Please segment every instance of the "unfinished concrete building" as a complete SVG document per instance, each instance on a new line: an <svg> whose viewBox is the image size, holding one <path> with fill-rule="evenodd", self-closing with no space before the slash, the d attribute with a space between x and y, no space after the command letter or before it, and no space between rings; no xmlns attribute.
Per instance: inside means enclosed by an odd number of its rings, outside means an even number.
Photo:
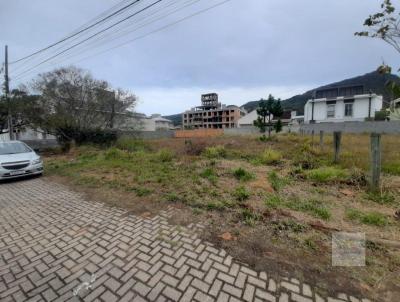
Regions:
<svg viewBox="0 0 400 302"><path fill-rule="evenodd" d="M237 106L231 105L227 106L222 104L218 101L218 94L214 93L206 94L201 96L201 101L202 105L187 111L182 114L182 124L184 129L213 129L232 128L236 128L238 120L247 113Z"/></svg>

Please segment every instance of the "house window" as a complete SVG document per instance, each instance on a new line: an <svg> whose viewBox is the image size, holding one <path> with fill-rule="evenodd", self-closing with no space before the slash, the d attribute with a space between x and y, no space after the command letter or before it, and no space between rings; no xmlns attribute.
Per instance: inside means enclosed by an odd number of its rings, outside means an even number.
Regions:
<svg viewBox="0 0 400 302"><path fill-rule="evenodd" d="M349 103L345 104L345 111L344 113L345 117L352 117L353 115L353 103Z"/></svg>
<svg viewBox="0 0 400 302"><path fill-rule="evenodd" d="M328 104L327 107L327 118L334 118L335 116L335 106L337 105L333 104Z"/></svg>

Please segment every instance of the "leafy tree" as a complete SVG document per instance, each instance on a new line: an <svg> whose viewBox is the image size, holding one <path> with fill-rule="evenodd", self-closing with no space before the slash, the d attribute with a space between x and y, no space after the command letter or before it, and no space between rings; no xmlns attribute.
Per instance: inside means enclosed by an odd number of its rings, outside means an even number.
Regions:
<svg viewBox="0 0 400 302"><path fill-rule="evenodd" d="M355 33L355 35L365 37L378 38L383 40L394 48L400 53L400 22L398 19L399 15L396 11L396 9L392 4L391 0L384 0L381 6L381 11L373 15L370 15L364 22L364 26L369 28L367 30Z"/></svg>
<svg viewBox="0 0 400 302"><path fill-rule="evenodd" d="M270 94L267 100L263 99L260 100L259 106L257 109L258 118L254 121L254 125L260 129L260 132L265 133L268 127L268 136L271 137L272 119L274 117L278 117L282 116L283 112L280 99L276 99Z"/></svg>
<svg viewBox="0 0 400 302"><path fill-rule="evenodd" d="M68 144L81 138L83 133L88 132L93 132L93 130L112 129L117 123L122 123L126 115L121 113L126 113L133 108L136 102L136 97L130 93L119 89L116 94L107 82L94 79L90 73L81 69L73 67L59 69L39 75L33 82L31 86L34 91L41 96L34 103L28 116L30 123L35 127L42 129L47 132L57 136L60 142L64 142Z"/></svg>
<svg viewBox="0 0 400 302"><path fill-rule="evenodd" d="M32 95L28 95L26 87L22 86L20 88L12 90L9 95L10 102L8 103L3 97L0 101L0 133L8 132L8 112L9 108L13 119L12 118L13 129L17 131L22 131L29 123L28 119L28 115L30 115L31 110L34 103L38 98L38 96Z"/></svg>
<svg viewBox="0 0 400 302"><path fill-rule="evenodd" d="M283 127L281 119L279 118L277 122L274 126L276 133L277 133L281 132Z"/></svg>
<svg viewBox="0 0 400 302"><path fill-rule="evenodd" d="M383 0L381 7L381 11L370 16L364 21L364 25L367 29L367 30L354 33L357 36L375 38L381 39L393 47L396 51L400 53L400 15L397 11L391 0ZM395 98L400 98L400 88L399 84L393 81L388 81L387 86ZM378 69L379 72L384 73L391 73L393 68L383 63ZM393 114L400 116L400 114L396 108L391 108Z"/></svg>

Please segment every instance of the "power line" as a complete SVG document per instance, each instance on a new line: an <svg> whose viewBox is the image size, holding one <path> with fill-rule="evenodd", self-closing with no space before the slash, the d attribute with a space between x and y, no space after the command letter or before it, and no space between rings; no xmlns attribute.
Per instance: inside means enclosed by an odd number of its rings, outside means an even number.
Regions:
<svg viewBox="0 0 400 302"><path fill-rule="evenodd" d="M232 0L225 0L211 6L196 12L192 14L170 23L159 28L142 35L115 46L91 55L78 60L74 61L75 63L90 59L97 56L115 49L119 48L136 41L144 38L155 33L162 31L177 24L181 23L191 18L204 13L215 8L224 4L231 1ZM18 80L23 78L27 75L22 75L15 80Z"/></svg>
<svg viewBox="0 0 400 302"><path fill-rule="evenodd" d="M74 37L98 25L118 14L123 11L142 0L136 0L125 6L113 13L105 17L91 25L88 26L80 30L75 33L64 38L50 45L31 54L21 58L12 62L10 62L10 64L14 64L29 58L49 49L55 46L68 40L69 39Z"/></svg>
<svg viewBox="0 0 400 302"><path fill-rule="evenodd" d="M89 21L82 25L78 28L71 32L69 35L73 35L93 22L112 12L119 7L123 6L127 2L132 1L130 0L123 0L118 3L110 8L106 10L97 16L93 18ZM25 66L23 65L28 62L39 58L36 56L32 55L32 56L28 58L28 55L25 61L24 59L24 64L20 65L13 69L13 73L23 69ZM71 41L71 42L76 40L80 37L79 36L75 36ZM61 46L63 47L60 47L55 50L56 52L62 49L65 46ZM124 12L121 11L114 16L114 17ZM18 65L17 61L14 62Z"/></svg>
<svg viewBox="0 0 400 302"><path fill-rule="evenodd" d="M78 46L77 53L69 54L65 54L61 59L54 62L50 62L48 66L53 66L76 56L78 56L83 52L90 51L93 47L99 47L103 44L106 44L123 36L138 30L146 26L170 15L197 2L201 1L203 0L188 0L184 1L180 0L164 0L167 4L151 12L139 19L132 22L125 27L115 29L115 30L109 33L107 31L106 36L102 35L93 41L87 42L82 50ZM170 11L166 14L153 17L150 21L146 21L146 19L151 17L166 9L168 9L175 5L180 5L178 3L182 1L184 5L183 7L179 7L170 12ZM26 74L30 74L34 72L32 67L31 71L22 72L16 76L13 80L18 80L26 76ZM119 32L123 31L136 24L139 20L141 23L132 30L129 30L121 33ZM116 37L112 37L116 33L120 34ZM169 1L172 3L167 3Z"/></svg>
<svg viewBox="0 0 400 302"><path fill-rule="evenodd" d="M109 26L81 41L54 55L47 59L43 61L24 71L15 77L18 77L23 74L29 71L34 69L39 66L49 61L66 52L85 42L114 27L131 18L148 9L159 3L164 0L158 0L136 12ZM141 0L136 0L139 1Z"/></svg>
<svg viewBox="0 0 400 302"><path fill-rule="evenodd" d="M106 39L116 33L120 32L123 29L119 29L108 35L109 36L101 37L99 40L89 43L86 48L82 49L79 53L72 54L61 60L55 63L59 64L74 57L79 55L83 52L90 50L94 47L100 46L108 43L118 39L122 37L138 30L158 21L169 16L198 2L202 0L190 0L185 2L183 6L174 9L162 15L158 15L147 21L139 25L134 28L127 31L121 33L117 36L110 38L112 39ZM146 17L144 19L151 16L156 14L158 11L150 14ZM167 5L164 9L169 7L173 5L174 3Z"/></svg>

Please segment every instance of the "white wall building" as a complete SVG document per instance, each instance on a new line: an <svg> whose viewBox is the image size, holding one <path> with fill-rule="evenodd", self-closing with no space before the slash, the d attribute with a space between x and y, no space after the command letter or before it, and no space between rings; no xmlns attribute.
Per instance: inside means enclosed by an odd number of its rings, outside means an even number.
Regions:
<svg viewBox="0 0 400 302"><path fill-rule="evenodd" d="M148 131L171 130L175 128L172 121L164 118L159 114L153 114L149 117L144 114L138 113L134 113L129 115L124 119L123 123L116 125L116 128L123 130L129 130Z"/></svg>
<svg viewBox="0 0 400 302"><path fill-rule="evenodd" d="M153 131L166 130L170 130L174 129L173 122L170 120L164 118L159 114L153 114L149 117L143 118L142 131Z"/></svg>
<svg viewBox="0 0 400 302"><path fill-rule="evenodd" d="M383 101L383 97L372 93L364 94L362 86L355 86L353 87L345 87L333 88L322 90L316 92L316 98L308 101L305 106L304 113L304 119L305 123L335 122L356 121L365 121L366 118L375 118L375 112L382 110Z"/></svg>
<svg viewBox="0 0 400 302"><path fill-rule="evenodd" d="M393 101L392 101L390 109L390 114L389 116L390 120L400 120L400 98Z"/></svg>
<svg viewBox="0 0 400 302"><path fill-rule="evenodd" d="M238 128L254 127L254 121L256 121L258 117L257 110L254 110L242 117L238 120Z"/></svg>
<svg viewBox="0 0 400 302"><path fill-rule="evenodd" d="M9 133L8 132L6 133L0 133L0 142L7 141L11 140L10 139Z"/></svg>

